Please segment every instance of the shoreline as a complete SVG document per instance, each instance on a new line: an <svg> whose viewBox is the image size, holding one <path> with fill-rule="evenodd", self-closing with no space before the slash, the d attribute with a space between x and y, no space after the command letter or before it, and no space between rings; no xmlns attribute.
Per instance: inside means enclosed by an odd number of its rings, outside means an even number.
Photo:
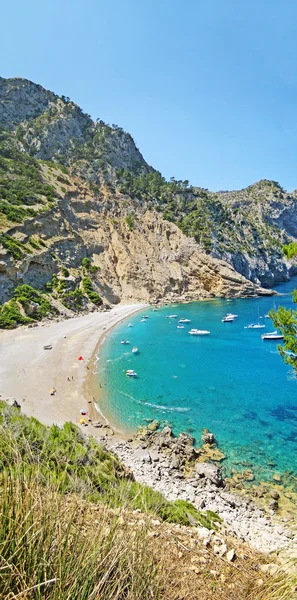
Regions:
<svg viewBox="0 0 297 600"><path fill-rule="evenodd" d="M58 322L42 323L36 327L27 327L1 332L0 367L0 398L11 402L15 399L19 402L23 413L36 418L46 425L56 424L61 425L67 421L77 424L84 435L91 435L115 454L133 473L136 480L160 492L169 500L182 499L193 503L198 509L215 511L223 518L226 531L263 552L290 551L297 548L297 536L291 530L286 520L270 515L249 498L241 496L232 491L221 489L206 479L191 480L165 456L145 446L142 440L124 432L116 432L103 414L96 411L96 421L83 426L79 425L80 409L86 410L93 421L94 405L92 385L95 380L93 372L94 361L106 337L113 327L131 315L141 311L147 304L118 305L108 312L96 312ZM53 345L51 350L43 350L46 344ZM50 395L51 388L56 388L56 394ZM84 360L77 360L81 354ZM96 422L100 423L97 430Z"/></svg>
<svg viewBox="0 0 297 600"><path fill-rule="evenodd" d="M23 412L28 416L34 416L46 425L61 424L71 421L79 425L81 409L89 411L89 399L85 382L90 372L89 363L101 340L112 327L122 320L147 306L146 304L119 305L107 312L95 312L57 322L42 323L35 327L22 327L12 330L1 331L0 364L0 397L12 401L16 399L20 404ZM53 347L48 350L44 349L45 344ZM53 388L57 391L52 396L50 392ZM80 362L78 356L84 357Z"/></svg>
<svg viewBox="0 0 297 600"><path fill-rule="evenodd" d="M102 412L100 404L100 386L98 378L93 371L95 365L100 352L100 349L107 338L112 332L114 328L125 320L130 315L127 315L115 322L107 331L103 331L96 345L88 362L89 369L85 377L83 384L83 388L85 395L88 399L88 402L91 406L92 420L96 423L100 424L101 422L102 428L98 425L98 429L106 428L109 430L104 433L108 436L110 435L114 436L115 440L121 441L126 440L132 437L135 437L135 433L133 434L118 428L111 418L107 418L105 414ZM131 315L135 315L149 305L142 305L137 309L135 309Z"/></svg>

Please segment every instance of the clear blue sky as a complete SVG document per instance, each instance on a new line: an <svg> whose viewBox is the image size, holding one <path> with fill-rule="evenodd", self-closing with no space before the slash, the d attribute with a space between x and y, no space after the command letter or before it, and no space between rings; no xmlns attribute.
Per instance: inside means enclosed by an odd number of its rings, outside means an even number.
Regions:
<svg viewBox="0 0 297 600"><path fill-rule="evenodd" d="M69 96L94 118L99 117L110 123L116 123L131 133L147 161L168 177L173 176L213 190L241 188L263 178L278 180L288 191L297 187L297 0L38 0L13 0L1 7L0 72L3 77L21 76L32 80L57 93Z"/></svg>

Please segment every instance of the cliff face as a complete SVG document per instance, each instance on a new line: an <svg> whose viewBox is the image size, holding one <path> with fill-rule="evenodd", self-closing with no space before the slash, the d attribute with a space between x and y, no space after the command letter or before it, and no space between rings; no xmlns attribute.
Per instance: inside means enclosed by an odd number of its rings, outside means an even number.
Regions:
<svg viewBox="0 0 297 600"><path fill-rule="evenodd" d="M127 301L191 300L216 296L242 296L257 295L258 288L238 273L224 261L215 259L200 251L195 241L185 236L177 226L164 220L158 213L144 209L138 218L134 219L132 232L123 215L113 216L108 215L108 199L95 201L86 186L82 185L78 194L74 187L69 189L67 197L58 201L58 206L25 222L10 229L10 236L18 240L25 250L38 233L44 245L28 255L24 249L24 255L16 261L8 248L0 251L0 297L2 302L8 300L17 284L24 283L39 289L45 286L62 265L69 270L70 276L64 279L71 290L80 285L82 260L89 256L97 270L92 276L93 288L108 303Z"/></svg>
<svg viewBox="0 0 297 600"><path fill-rule="evenodd" d="M262 181L242 191L214 193L189 186L187 182L168 182L145 161L130 135L115 125L109 126L99 119L95 122L68 98L60 97L27 80L0 78L0 222L0 302L8 300L17 284L26 282L40 290L49 285L54 274L59 276L53 296L63 301L63 295L82 288L83 276L90 275L92 288L107 302L125 300L194 299L215 296L252 295L260 292L259 285L270 286L289 277L296 269L282 256L281 245L297 238L296 194L289 195L275 182ZM87 273L82 267L82 259L89 257L92 264Z"/></svg>

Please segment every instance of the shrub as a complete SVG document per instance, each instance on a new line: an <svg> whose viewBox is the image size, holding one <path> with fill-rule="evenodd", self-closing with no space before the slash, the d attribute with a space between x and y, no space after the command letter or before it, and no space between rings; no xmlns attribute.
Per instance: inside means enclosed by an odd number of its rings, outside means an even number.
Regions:
<svg viewBox="0 0 297 600"><path fill-rule="evenodd" d="M46 315L54 310L49 301L45 296L35 289L29 285L23 284L24 285L17 286L14 291L14 295L20 304L24 307L25 311L29 308L31 303L35 303L37 306L33 313L31 315L33 319L39 320Z"/></svg>
<svg viewBox="0 0 297 600"><path fill-rule="evenodd" d="M21 260L22 259L24 255L23 253L24 249L22 244L14 238L10 236L7 234L1 234L0 237L0 243L2 243L3 247L8 250L13 257L13 258L17 260Z"/></svg>
<svg viewBox="0 0 297 600"><path fill-rule="evenodd" d="M82 280L82 285L83 289L90 301L99 306L100 305L102 304L102 300L100 296L95 292L93 291L91 279L85 276Z"/></svg>
<svg viewBox="0 0 297 600"><path fill-rule="evenodd" d="M61 299L62 303L69 309L77 311L81 309L83 300L83 295L82 291L77 288L73 291L64 293L62 298Z"/></svg>
<svg viewBox="0 0 297 600"><path fill-rule="evenodd" d="M69 273L70 274L68 269L64 266L62 266L61 269L61 273L63 277L69 277Z"/></svg>
<svg viewBox="0 0 297 600"><path fill-rule="evenodd" d="M130 231L133 231L135 227L134 218L130 215L128 215L125 219L126 224L127 224Z"/></svg>
<svg viewBox="0 0 297 600"><path fill-rule="evenodd" d="M30 323L32 319L22 315L17 305L16 301L13 299L1 306L0 307L0 328L5 329L10 329L15 327L19 324L23 324Z"/></svg>

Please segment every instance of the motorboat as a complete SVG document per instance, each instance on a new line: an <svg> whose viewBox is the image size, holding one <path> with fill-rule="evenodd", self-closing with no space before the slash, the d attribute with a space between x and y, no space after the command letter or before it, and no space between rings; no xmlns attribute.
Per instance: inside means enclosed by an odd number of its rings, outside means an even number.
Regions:
<svg viewBox="0 0 297 600"><path fill-rule="evenodd" d="M129 327L133 327L133 324L129 323L128 326Z"/></svg>
<svg viewBox="0 0 297 600"><path fill-rule="evenodd" d="M224 317L222 317L224 318L220 321L230 323L234 321L234 317L232 316L228 316L228 315Z"/></svg>
<svg viewBox="0 0 297 600"><path fill-rule="evenodd" d="M177 327L175 328L180 329L184 329L184 325L177 325Z"/></svg>
<svg viewBox="0 0 297 600"><path fill-rule="evenodd" d="M127 340L123 340L122 339L121 344L125 345L131 343Z"/></svg>
<svg viewBox="0 0 297 600"><path fill-rule="evenodd" d="M146 318L143 318L139 321L142 323L146 322Z"/></svg>
<svg viewBox="0 0 297 600"><path fill-rule="evenodd" d="M262 334L261 337L264 340L280 340L284 339L284 336L276 331L273 332Z"/></svg>
<svg viewBox="0 0 297 600"><path fill-rule="evenodd" d="M197 329L193 328L195 329L191 329L188 333L191 335L197 336L208 335L210 334L210 331L206 330L201 330Z"/></svg>
<svg viewBox="0 0 297 600"><path fill-rule="evenodd" d="M143 315L142 318L143 319L145 320L149 318L148 316Z"/></svg>
<svg viewBox="0 0 297 600"><path fill-rule="evenodd" d="M137 373L132 369L128 369L130 370L126 370L126 375L129 377L137 377Z"/></svg>
<svg viewBox="0 0 297 600"><path fill-rule="evenodd" d="M236 314L231 313L227 313L227 317L233 318L234 319L238 317L238 315Z"/></svg>
<svg viewBox="0 0 297 600"><path fill-rule="evenodd" d="M269 314L265 314L264 318L266 319L270 319L270 318Z"/></svg>
<svg viewBox="0 0 297 600"><path fill-rule="evenodd" d="M173 318L177 318L177 315L173 314L171 316L170 314L168 318L172 319Z"/></svg>
<svg viewBox="0 0 297 600"><path fill-rule="evenodd" d="M132 353L135 354L139 353L138 352L138 347L134 346L132 349Z"/></svg>
<svg viewBox="0 0 297 600"><path fill-rule="evenodd" d="M180 323L189 323L192 321L189 319L183 318L178 321Z"/></svg>

